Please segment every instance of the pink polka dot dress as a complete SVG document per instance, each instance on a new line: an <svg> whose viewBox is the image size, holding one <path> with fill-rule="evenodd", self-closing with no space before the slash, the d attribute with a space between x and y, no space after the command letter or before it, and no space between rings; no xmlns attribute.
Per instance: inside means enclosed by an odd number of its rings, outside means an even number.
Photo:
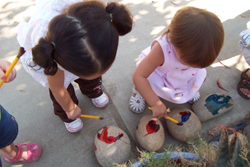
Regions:
<svg viewBox="0 0 250 167"><path fill-rule="evenodd" d="M147 78L150 83L152 88L157 95L162 98L168 101L179 104L185 103L192 98L195 94L200 88L204 81L206 77L206 68L194 68L180 63L176 56L174 46L167 40L166 36L162 36L164 37L159 37L153 41L151 45L144 50L142 52L137 63L137 65L148 55L152 48L155 43L158 42L163 50L164 58L164 62L162 66L157 67L153 73Z"/></svg>

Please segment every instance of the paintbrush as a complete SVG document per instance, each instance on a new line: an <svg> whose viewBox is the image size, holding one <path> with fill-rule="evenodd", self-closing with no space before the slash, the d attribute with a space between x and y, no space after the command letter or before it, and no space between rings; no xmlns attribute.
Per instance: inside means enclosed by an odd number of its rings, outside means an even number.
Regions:
<svg viewBox="0 0 250 167"><path fill-rule="evenodd" d="M85 115L81 115L81 117L87 118L98 119L103 120L105 118L97 116Z"/></svg>
<svg viewBox="0 0 250 167"><path fill-rule="evenodd" d="M1 80L0 84L0 88L4 82L9 75L12 70L18 61L21 56L25 53L25 51L23 47L20 47L18 54L15 58L14 60L9 67L6 73L5 74L5 78Z"/></svg>
<svg viewBox="0 0 250 167"><path fill-rule="evenodd" d="M178 121L168 116L167 115L167 119L177 124L177 125L181 125L182 127L183 123L182 122L178 122ZM151 106L150 108L149 106L148 109L152 110ZM164 118L165 118L165 117L164 116Z"/></svg>

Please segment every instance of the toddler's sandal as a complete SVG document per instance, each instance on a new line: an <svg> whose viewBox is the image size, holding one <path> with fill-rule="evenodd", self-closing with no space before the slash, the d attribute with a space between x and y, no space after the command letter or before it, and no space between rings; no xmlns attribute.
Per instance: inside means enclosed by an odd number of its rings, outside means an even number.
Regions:
<svg viewBox="0 0 250 167"><path fill-rule="evenodd" d="M237 86L237 90L240 95L244 98L246 99L250 99L250 79L247 74L246 74L249 69L245 70L244 72L242 72L240 80ZM245 93L243 92L245 89ZM248 96L247 94L248 92Z"/></svg>
<svg viewBox="0 0 250 167"><path fill-rule="evenodd" d="M133 92L129 102L129 106L131 111L135 113L142 113L144 111L145 107L145 100L143 98L135 88L136 87L133 87L132 92Z"/></svg>
<svg viewBox="0 0 250 167"><path fill-rule="evenodd" d="M28 162L33 162L37 160L37 158L38 160L41 154L41 149L42 151L40 144L36 143L30 143L28 144L17 144L16 147L18 147L18 151L17 155L13 158L12 159L4 155L3 156L4 159L9 162L15 162L19 161ZM25 159L21 159L23 152L23 150L22 145L26 145L28 149L27 152L27 157Z"/></svg>
<svg viewBox="0 0 250 167"><path fill-rule="evenodd" d="M188 101L189 104L193 104L200 99L200 93L198 92L196 92L194 96Z"/></svg>

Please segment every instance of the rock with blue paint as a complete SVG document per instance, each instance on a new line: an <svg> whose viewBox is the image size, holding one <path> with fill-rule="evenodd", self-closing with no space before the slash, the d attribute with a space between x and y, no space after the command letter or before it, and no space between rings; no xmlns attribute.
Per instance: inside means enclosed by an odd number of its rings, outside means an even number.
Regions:
<svg viewBox="0 0 250 167"><path fill-rule="evenodd" d="M193 110L200 120L202 122L208 121L225 113L232 109L234 106L234 102L231 96L228 95L224 93L216 92L217 93L212 93L200 98L200 99L193 104L192 107Z"/></svg>
<svg viewBox="0 0 250 167"><path fill-rule="evenodd" d="M171 112L168 113L168 116L182 123L184 125L179 125L167 119L166 120L166 125L168 130L172 137L173 137L178 140L185 142L189 141L187 140L192 140L197 138L201 130L201 123L197 116L191 110L184 108L174 108L176 109L171 109Z"/></svg>
<svg viewBox="0 0 250 167"><path fill-rule="evenodd" d="M100 129L95 136L94 143L95 154L97 159L101 166L106 167L114 166L113 165L113 163L122 164L128 161L129 157L130 157L131 147L130 141L128 135L121 129L117 127L113 126L107 126Z"/></svg>
<svg viewBox="0 0 250 167"><path fill-rule="evenodd" d="M151 117L153 116L151 115L146 115L142 117L137 127L136 128L136 138L141 147L149 151L156 151L160 149L163 145L165 140L165 136L164 129L159 119Z"/></svg>

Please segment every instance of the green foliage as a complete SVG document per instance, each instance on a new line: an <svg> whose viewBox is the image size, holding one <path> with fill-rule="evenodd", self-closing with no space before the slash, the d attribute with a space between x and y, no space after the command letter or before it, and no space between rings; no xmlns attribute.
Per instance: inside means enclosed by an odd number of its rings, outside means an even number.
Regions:
<svg viewBox="0 0 250 167"><path fill-rule="evenodd" d="M141 154L141 159L145 161L143 162L146 162L147 166L152 167L166 167L164 166L173 167L180 167L180 165L179 165L174 161L170 160L170 155L172 154L168 154L174 151L173 147L171 146L170 146L164 151L164 155L157 158L154 158L155 152L140 152Z"/></svg>
<svg viewBox="0 0 250 167"><path fill-rule="evenodd" d="M250 150L250 138L247 138L247 143L246 141L247 145L247 150Z"/></svg>
<svg viewBox="0 0 250 167"><path fill-rule="evenodd" d="M155 152L149 152L139 151L141 157L139 158L141 162L145 162L147 165L147 167L192 167L223 167L250 167L250 139L246 137L240 140L239 136L233 128L233 136L230 142L228 142L228 135L227 130L224 126L220 125L222 128L221 137L219 143L218 148L211 144L207 142L200 137L196 140L190 140L187 142L189 145L188 151L180 146L170 146L164 151L164 155L158 158L154 158ZM199 158L204 160L197 161L193 160L187 160L182 157L178 163L176 161L170 160L170 153L175 151L180 152L187 151L199 155ZM128 164L117 165L116 167L132 167L132 163ZM244 147L241 146L241 142L245 143Z"/></svg>
<svg viewBox="0 0 250 167"><path fill-rule="evenodd" d="M228 137L227 128L226 128L222 125L218 125L222 127L222 130L220 139L218 147L218 151L217 158L215 162L215 167L247 167L248 165L247 159L246 158L242 158L241 145L240 140L237 133L234 129L230 128L233 132L233 137L230 143L228 141Z"/></svg>

